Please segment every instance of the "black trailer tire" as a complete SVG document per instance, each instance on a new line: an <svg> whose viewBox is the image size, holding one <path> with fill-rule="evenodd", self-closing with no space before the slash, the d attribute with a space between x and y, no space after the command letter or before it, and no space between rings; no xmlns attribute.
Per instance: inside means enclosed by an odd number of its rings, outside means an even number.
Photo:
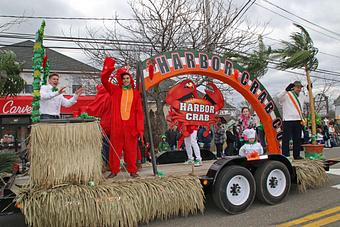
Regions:
<svg viewBox="0 0 340 227"><path fill-rule="evenodd" d="M225 211L230 214L236 214L245 211L253 202L255 198L256 191L256 187L254 178L250 171L242 166L233 165L225 168L219 173L216 181L214 185L213 195L213 199L216 205L221 209Z"/></svg>
<svg viewBox="0 0 340 227"><path fill-rule="evenodd" d="M257 199L265 203L272 205L276 204L280 202L288 195L291 185L291 179L289 171L287 167L282 162L276 161L268 161L262 166L256 170L255 175L256 186L257 190L256 195Z"/></svg>

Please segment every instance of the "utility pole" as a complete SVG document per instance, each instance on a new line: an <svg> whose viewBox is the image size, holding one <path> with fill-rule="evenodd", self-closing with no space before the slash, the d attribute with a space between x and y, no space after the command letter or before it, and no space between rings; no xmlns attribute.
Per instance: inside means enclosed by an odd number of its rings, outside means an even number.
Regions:
<svg viewBox="0 0 340 227"><path fill-rule="evenodd" d="M204 0L204 6L205 12L204 10L205 18L205 22L206 40L206 46L207 52L212 52L214 48L212 43L211 42L211 25L210 18L211 20L210 5L210 0Z"/></svg>

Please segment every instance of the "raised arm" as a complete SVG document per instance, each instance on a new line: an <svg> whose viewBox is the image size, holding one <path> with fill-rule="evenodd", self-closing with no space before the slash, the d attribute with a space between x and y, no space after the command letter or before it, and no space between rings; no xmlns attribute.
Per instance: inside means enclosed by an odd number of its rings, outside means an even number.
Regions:
<svg viewBox="0 0 340 227"><path fill-rule="evenodd" d="M112 94L114 89L115 89L115 85L113 85L110 81L109 83L109 78L113 71L114 71L115 67L114 68L115 62L114 58L106 57L104 61L104 63L102 71L100 75L101 77L101 81L106 90L111 94Z"/></svg>
<svg viewBox="0 0 340 227"><path fill-rule="evenodd" d="M65 107L69 107L73 105L77 102L78 97L79 96L75 94L72 98L68 99L64 97L62 99L61 105Z"/></svg>

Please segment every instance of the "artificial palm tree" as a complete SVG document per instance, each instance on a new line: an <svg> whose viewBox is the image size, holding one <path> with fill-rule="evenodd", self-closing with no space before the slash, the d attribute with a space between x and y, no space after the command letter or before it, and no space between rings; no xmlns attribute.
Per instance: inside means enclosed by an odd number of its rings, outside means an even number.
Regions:
<svg viewBox="0 0 340 227"><path fill-rule="evenodd" d="M258 48L251 53L247 54L248 53L243 53L229 52L225 53L225 58L229 58L234 60L241 65L248 71L252 74L253 74L255 78L260 78L267 72L268 68L269 57L272 51L270 46L267 47L264 43L261 35L259 35L258 40Z"/></svg>
<svg viewBox="0 0 340 227"><path fill-rule="evenodd" d="M301 30L299 32L295 32L290 35L291 41L292 42L282 41L284 48L280 49L274 51L274 57L278 57L280 59L280 63L278 64L277 68L282 70L291 69L303 69L305 70L308 86L309 97L312 126L312 143L316 145L316 132L315 109L314 100L312 90L310 72L317 69L318 65L318 60L315 55L318 53L318 49L313 46L313 42L309 34L306 29L301 26L297 24L293 24Z"/></svg>

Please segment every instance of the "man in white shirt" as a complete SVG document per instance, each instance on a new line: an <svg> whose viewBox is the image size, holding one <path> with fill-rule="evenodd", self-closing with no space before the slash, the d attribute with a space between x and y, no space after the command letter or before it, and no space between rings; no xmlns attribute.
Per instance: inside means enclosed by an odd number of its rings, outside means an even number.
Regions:
<svg viewBox="0 0 340 227"><path fill-rule="evenodd" d="M40 93L40 118L43 119L58 119L60 118L60 114L61 106L68 107L74 105L77 101L78 96L83 92L83 88L78 88L75 92L74 96L70 99L68 99L64 98L63 94L65 91L66 87L64 87L58 90L57 85L58 87L59 81L59 75L55 73L49 75L48 84L49 85L45 85L41 86Z"/></svg>
<svg viewBox="0 0 340 227"><path fill-rule="evenodd" d="M301 149L301 141L302 129L304 122L303 113L303 109L304 103L308 102L307 98L302 92L301 94L302 85L300 81L296 81L293 83L289 84L286 90L279 94L279 101L283 108L283 127L282 148L282 152L286 157L290 157L289 146L289 142L291 138L293 141L293 155L294 159L301 159L300 153Z"/></svg>

